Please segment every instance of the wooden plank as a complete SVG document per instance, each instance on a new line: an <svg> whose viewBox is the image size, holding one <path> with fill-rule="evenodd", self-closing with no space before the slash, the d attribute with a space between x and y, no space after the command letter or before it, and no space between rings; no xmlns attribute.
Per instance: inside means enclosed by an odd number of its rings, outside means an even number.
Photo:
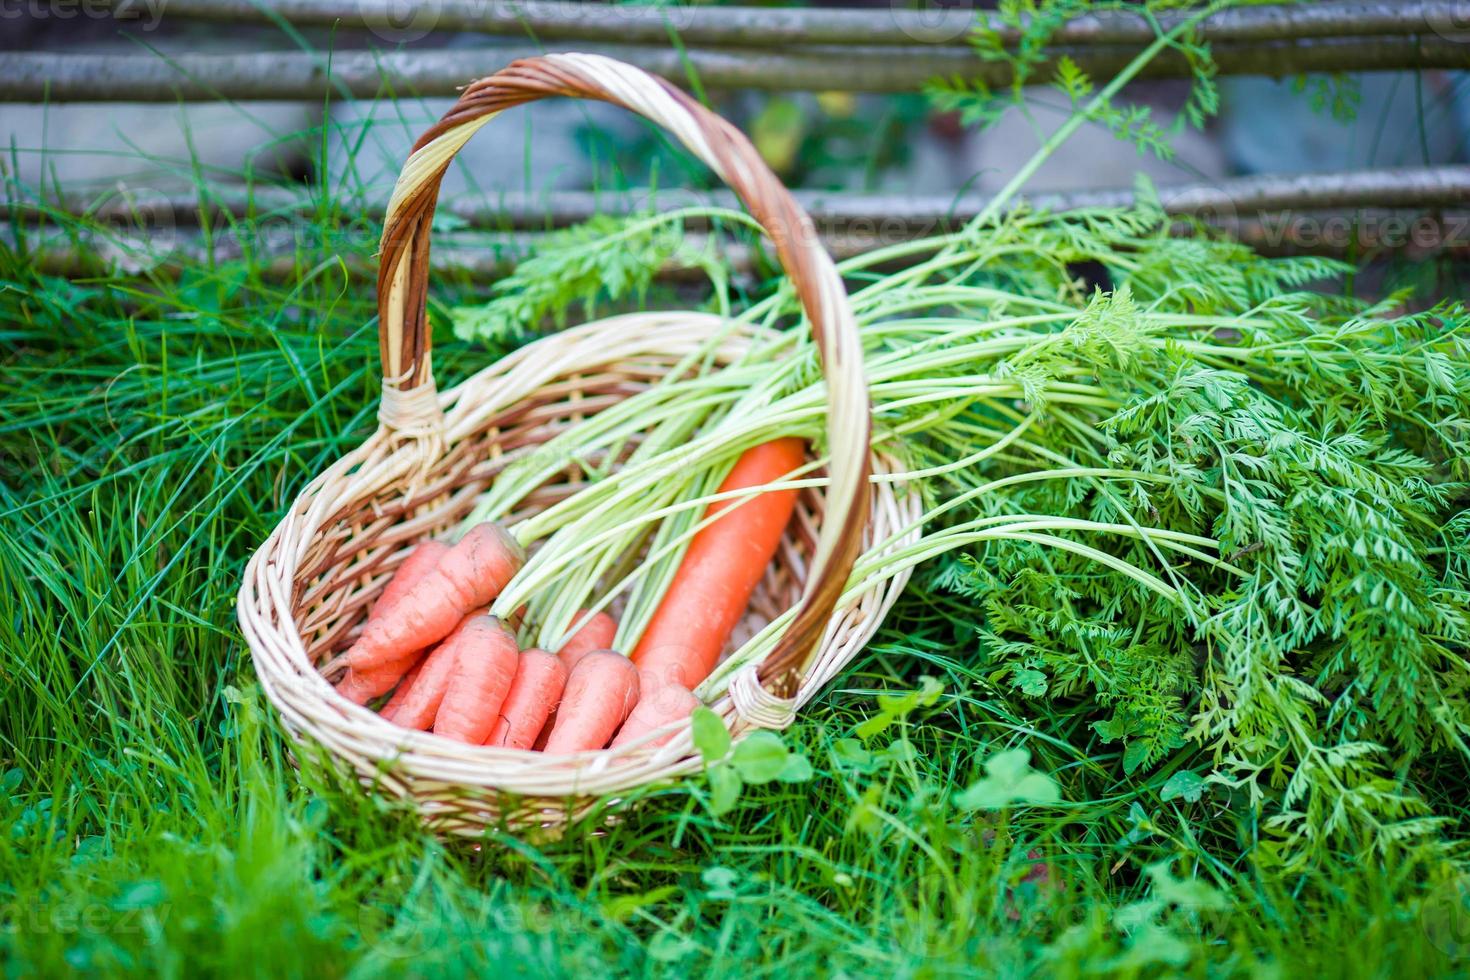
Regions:
<svg viewBox="0 0 1470 980"><path fill-rule="evenodd" d="M467 81L490 74L516 59L540 52L520 44L471 48L335 52L330 55L302 51L217 54L127 55L0 52L0 102L119 102L249 100L320 100L329 96L372 99L408 96L454 96ZM804 47L771 52L709 48L678 51L669 47L605 46L594 49L679 83L692 66L706 88L875 92L915 91L936 77L961 76L1003 86L1011 75L1007 65L981 59L969 49L945 47ZM1470 45L1429 35L1397 37L1333 38L1306 41L1216 45L1212 51L1221 73L1280 77L1301 72L1369 71L1426 68L1470 68ZM1095 77L1114 76L1137 53L1126 47L1083 48L1051 50L1052 57L1069 56ZM1145 67L1142 77L1184 77L1191 69L1179 54L1168 51ZM1042 65L1037 77L1050 78L1050 66Z"/></svg>
<svg viewBox="0 0 1470 980"><path fill-rule="evenodd" d="M551 0L439 0L433 3L406 5L399 0L271 0L268 8L257 0L167 0L167 17L221 22L273 24L279 19L300 27L366 28L389 42L414 41L432 32L466 32L537 39L543 42L592 41L663 45L676 33L684 44L760 48L808 45L906 46L918 43L962 46L976 24L987 24L1007 45L1017 42L1018 32L988 11L961 7L921 10L898 7L870 9L697 6L685 3L651 6ZM1465 0L1318 0L1312 3L1241 7L1219 11L1203 22L1198 35L1213 44L1330 37L1437 34L1451 41L1470 33L1470 3ZM1059 45L1116 44L1142 46L1154 39L1155 29L1146 18L1126 10L1085 13L1062 26L1052 38ZM1177 10L1158 14L1160 28L1170 30L1187 15ZM135 0L114 0L111 6L144 15Z"/></svg>

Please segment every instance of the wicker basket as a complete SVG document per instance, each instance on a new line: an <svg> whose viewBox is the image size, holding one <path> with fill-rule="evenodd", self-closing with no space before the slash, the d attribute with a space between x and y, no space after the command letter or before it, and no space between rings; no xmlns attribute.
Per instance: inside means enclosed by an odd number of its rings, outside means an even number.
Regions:
<svg viewBox="0 0 1470 980"><path fill-rule="evenodd" d="M875 541L900 546L917 537L918 500L869 477L894 465L869 449L870 411L856 326L840 279L807 217L737 130L662 80L603 56L564 54L524 60L470 86L452 109L422 137L407 162L389 204L381 252L378 291L384 383L377 433L310 483L247 566L238 615L264 690L294 737L349 765L366 784L412 801L440 833L478 835L489 825L556 827L629 790L699 768L686 721L667 743L561 756L464 744L395 726L337 694L319 668L351 643L371 601L415 542L454 530L509 458L545 441L561 428L645 387L684 357L711 344L720 363L740 358L756 333L705 313L649 313L615 317L558 333L520 349L443 394L433 384L425 307L430 225L441 178L454 154L480 127L505 108L551 96L589 97L624 106L666 127L731 185L767 232L805 310L826 375L829 459L825 492L804 491L784 544L752 603L749 625L759 627L795 604L797 613L763 661L727 673L708 699L737 737L756 727L782 727L871 637L908 578L904 570L862 588L847 588L855 559ZM574 471L562 482L543 486L521 501L513 521L577 490Z"/></svg>

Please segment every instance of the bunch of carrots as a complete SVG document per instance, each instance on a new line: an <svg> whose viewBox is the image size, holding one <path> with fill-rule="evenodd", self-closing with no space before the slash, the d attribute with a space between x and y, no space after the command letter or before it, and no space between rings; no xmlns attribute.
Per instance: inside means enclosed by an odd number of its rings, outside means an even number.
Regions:
<svg viewBox="0 0 1470 980"><path fill-rule="evenodd" d="M379 713L396 724L472 744L561 753L600 749L648 738L647 745L660 745L674 736L672 726L700 704L692 690L711 673L774 554L796 504L796 489L768 489L741 499L717 501L708 508L709 521L694 536L654 615L630 654L611 649L618 624L604 611L590 616L557 650L519 649L515 635L487 609L525 562L524 550L504 528L489 522L476 525L452 546L433 539L419 544L399 567L373 607L357 641L338 662L348 667L336 690L364 706L392 692ZM800 438L782 438L756 446L742 454L718 490L722 494L774 483L803 463L804 445Z"/></svg>

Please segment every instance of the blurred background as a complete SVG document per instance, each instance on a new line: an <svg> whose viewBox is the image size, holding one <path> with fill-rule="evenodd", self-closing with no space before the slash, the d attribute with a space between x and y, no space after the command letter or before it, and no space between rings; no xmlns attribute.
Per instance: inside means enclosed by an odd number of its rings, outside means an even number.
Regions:
<svg viewBox="0 0 1470 980"><path fill-rule="evenodd" d="M129 103L0 104L0 128L9 167L24 183L72 186L126 179L189 184L199 170L221 177L271 174L312 181L324 176L384 196L415 137L453 101L447 97L398 100ZM1178 158L1166 163L1144 156L1094 125L1036 176L1035 191L1127 186L1140 166L1160 184L1216 179L1238 174L1324 171L1465 161L1470 150L1470 102L1463 73L1434 70L1281 78L1222 78L1222 112L1204 133L1186 130L1176 144ZM769 163L793 186L830 190L955 192L998 187L1037 145L1032 126L1017 110L983 133L962 125L953 113L937 112L920 93L773 92L712 93L720 110L754 135ZM657 178L663 142L624 112L552 101L498 124L492 137L472 141L459 158L449 192L505 190L528 191L645 184ZM169 57L184 52L392 49L391 32L206 21L171 14L167 0L112 7L76 4L11 3L0 20L0 50ZM416 50L472 48L524 54L526 39L436 30L401 46ZM1155 79L1130 87L1130 96L1151 106L1160 122L1171 123L1188 89L1184 82ZM1056 124L1061 108L1040 95L1032 102L1037 122ZM670 173L664 182L683 184L701 175ZM891 8L872 4L875 20Z"/></svg>
<svg viewBox="0 0 1470 980"><path fill-rule="evenodd" d="M326 192L371 211L384 202L415 138L453 102L442 76L468 80L536 50L578 50L621 41L616 20L605 36L541 39L535 24L501 26L491 34L461 30L442 11L505 12L507 5L465 0L388 8L390 23L369 29L360 15L378 0L294 0L280 5L240 0L24 0L0 10L0 60L15 54L10 101L0 101L0 130L9 197L63 199L83 210L121 192L131 201L230 186ZM905 90L859 91L820 87L831 72L819 65L787 90L782 75L802 57L841 67L844 49L833 44L798 53L799 38L740 51L752 84L702 86L697 71L669 71L747 132L787 185L814 193L806 203L834 202L835 211L890 215L911 233L948 202L979 199L1003 185L1069 111L1059 93L1043 86L983 130L923 89L924 73L943 75L965 53L965 35L983 4L937 11L939 29L892 56L934 63L898 65L912 82ZM1201 131L1179 119L1191 87L1186 79L1147 78L1128 86L1127 97L1173 134L1171 160L1148 155L1098 125L1088 124L1029 181L1029 193L1127 190L1141 170L1169 202L1171 190L1252 175L1336 174L1461 164L1470 158L1470 78L1440 54L1431 68L1317 73L1295 71L1294 59L1264 63L1283 77L1233 72L1219 77L1220 111ZM716 187L715 179L646 123L605 105L553 100L513 111L466 147L454 163L440 199L478 210L480 225L514 210L513 226L567 224L621 199L624 208L649 205L649 187L662 188L658 205ZM846 3L846 9L891 32L898 5ZM1429 243L1408 241L1411 250L1466 249L1470 238L1443 225ZM555 22L576 22L579 11L621 9L554 0L538 5ZM1352 255L1376 241L1341 235L1303 247ZM304 59L351 82L290 81ZM694 22L701 8L667 5L670 38ZM381 84L361 80L363 57L392 63ZM1470 57L1464 37L1439 30L1440 51ZM645 44L644 52L678 59L682 47ZM183 78L196 90L183 101L168 86ZM1292 246L1265 232L1265 247ZM147 97L128 101L143 78ZM571 202L557 192L593 192ZM900 89L887 81L855 87Z"/></svg>

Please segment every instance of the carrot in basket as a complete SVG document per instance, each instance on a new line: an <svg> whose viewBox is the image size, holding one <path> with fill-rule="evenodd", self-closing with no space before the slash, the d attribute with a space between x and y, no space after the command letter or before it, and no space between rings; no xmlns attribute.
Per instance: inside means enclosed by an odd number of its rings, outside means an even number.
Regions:
<svg viewBox="0 0 1470 980"><path fill-rule="evenodd" d="M524 552L509 534L493 523L482 523L473 528L441 558L437 566L413 587L385 615L369 622L355 645L347 653L348 664L357 671L368 672L385 663L398 660L447 636L469 611L488 604L502 589L524 562Z"/></svg>
<svg viewBox="0 0 1470 980"><path fill-rule="evenodd" d="M424 667L421 661L405 674L390 699L379 711L380 716L386 720L393 721L396 713L406 699L409 692Z"/></svg>
<svg viewBox="0 0 1470 980"><path fill-rule="evenodd" d="M617 622L608 613L600 612L593 616L562 645L557 654L568 676L582 658L593 651L610 649L617 630ZM535 741L534 748L539 751L543 749L547 738L555 727L558 713L554 702L540 735ZM583 610L578 612L578 622L587 612Z"/></svg>
<svg viewBox="0 0 1470 980"><path fill-rule="evenodd" d="M627 658L611 650L591 652L581 659L568 677L565 693L558 709L557 721L546 742L544 752L561 753L603 748L628 715L638 699L639 681L637 670Z"/></svg>
<svg viewBox="0 0 1470 980"><path fill-rule="evenodd" d="M460 651L466 643L486 641L486 633L499 628L482 608L463 618L458 627L441 643L431 651L420 666L419 672L391 717L394 723L406 728L427 730L433 722L444 697Z"/></svg>
<svg viewBox="0 0 1470 980"><path fill-rule="evenodd" d="M543 752L551 734L555 729L558 716L558 708L553 708L532 746L532 751Z"/></svg>
<svg viewBox="0 0 1470 980"><path fill-rule="evenodd" d="M369 670L359 671L350 668L336 686L337 691L352 702L363 705L392 688L404 674L416 664L423 651L415 650L406 656L382 663Z"/></svg>
<svg viewBox="0 0 1470 980"><path fill-rule="evenodd" d="M594 650L610 649L617 630L617 622L605 612L598 612L564 642L558 651L558 655L565 661L569 670L585 654ZM580 610L573 622L580 621L587 614L587 610Z"/></svg>
<svg viewBox="0 0 1470 980"><path fill-rule="evenodd" d="M434 717L433 730L435 734L474 745L480 745L494 728L517 672L520 655L515 639L495 617L479 617L466 631L461 641L443 698Z"/></svg>
<svg viewBox="0 0 1470 980"><path fill-rule="evenodd" d="M427 540L416 546L395 572L369 612L367 621L371 622L385 615L420 581L432 571L450 548L446 543L435 540ZM337 686L338 692L358 704L363 704L391 689L417 661L424 651L420 649L365 671L352 670L351 666Z"/></svg>
<svg viewBox="0 0 1470 980"><path fill-rule="evenodd" d="M501 708L499 718L483 744L520 749L531 748L561 698L568 675L567 668L559 657L543 650L532 648L521 653L514 680Z"/></svg>
<svg viewBox="0 0 1470 980"><path fill-rule="evenodd" d="M651 732L663 728L691 715L693 711L701 702L690 690L677 684L666 684L644 693L609 747L615 748L638 739ZM670 731L649 741L646 746L650 748L662 745L672 739L675 733Z"/></svg>
<svg viewBox="0 0 1470 980"><path fill-rule="evenodd" d="M370 610L368 621L379 618L389 612L398 602L405 595L437 565L451 549L450 545L440 540L428 539L416 546L395 572Z"/></svg>
<svg viewBox="0 0 1470 980"><path fill-rule="evenodd" d="M711 504L708 514L730 511L695 534L665 594L632 655L646 689L674 683L692 689L709 675L735 626L745 614L750 598L773 558L796 503L796 489L764 491L751 499L736 498ZM762 444L744 452L717 491L723 493L773 482L797 469L804 460L804 441L790 436Z"/></svg>

